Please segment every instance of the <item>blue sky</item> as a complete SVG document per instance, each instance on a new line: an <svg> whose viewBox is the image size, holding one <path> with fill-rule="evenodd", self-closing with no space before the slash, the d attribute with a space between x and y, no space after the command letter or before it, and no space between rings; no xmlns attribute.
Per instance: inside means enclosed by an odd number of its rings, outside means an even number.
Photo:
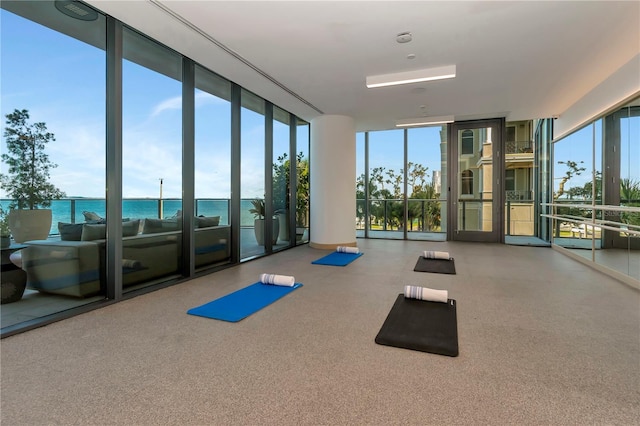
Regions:
<svg viewBox="0 0 640 426"><path fill-rule="evenodd" d="M51 171L52 181L69 196L105 197L105 56L102 50L24 19L0 9L2 42L0 73L2 126L4 130L4 116L15 109L29 109L32 122L43 121L57 139L47 147L47 152L58 167ZM161 177L163 181L163 197L181 197L181 87L180 82L125 60L123 67L123 196L128 197L158 197ZM196 91L196 197L228 198L230 193L229 103L202 91ZM260 197L264 195L262 137L264 133L263 116L244 111L242 119L242 198ZM429 168L429 181L434 170L440 170L440 126L409 130L409 160ZM399 173L403 159L401 130L371 133L370 166L391 168ZM555 145L556 177L561 177L567 168L556 163L561 160L583 161L588 169L594 165L591 153L592 131L590 127L566 138ZM639 181L640 135L640 117L623 121L622 175ZM279 142L288 138L288 128L276 125L274 154L278 156L285 147ZM567 187L584 185L592 175L588 171L573 179ZM356 175L362 174L364 165L359 142ZM595 163L600 165L600 154L598 150Z"/></svg>

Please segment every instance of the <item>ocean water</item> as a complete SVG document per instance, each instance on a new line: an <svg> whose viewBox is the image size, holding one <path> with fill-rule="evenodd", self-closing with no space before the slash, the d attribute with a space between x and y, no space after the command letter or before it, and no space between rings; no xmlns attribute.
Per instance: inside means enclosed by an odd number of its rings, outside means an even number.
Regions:
<svg viewBox="0 0 640 426"><path fill-rule="evenodd" d="M58 222L71 223L82 223L86 221L82 213L84 211L94 212L101 217L106 217L106 201L102 199L76 198L78 199L65 199L53 201L51 207L53 220L50 234L58 234ZM122 219L169 218L175 215L177 211L182 209L182 201L178 199L170 199L162 200L162 209L158 199L125 199L123 202ZM229 224L229 199L203 199L196 202L196 215L209 216L220 216L220 224ZM241 226L254 226L254 216L249 211L253 206L250 199L242 200L241 201ZM1 200L0 204L4 210L8 212L9 200Z"/></svg>

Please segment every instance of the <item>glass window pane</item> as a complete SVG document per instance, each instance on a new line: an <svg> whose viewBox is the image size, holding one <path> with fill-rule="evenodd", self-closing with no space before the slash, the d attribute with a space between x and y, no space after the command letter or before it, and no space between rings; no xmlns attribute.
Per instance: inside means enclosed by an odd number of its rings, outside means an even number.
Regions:
<svg viewBox="0 0 640 426"><path fill-rule="evenodd" d="M356 134L356 204L356 237L365 237L364 231L367 222L365 215L366 210L365 207L365 178L365 132L361 132Z"/></svg>
<svg viewBox="0 0 640 426"><path fill-rule="evenodd" d="M369 134L369 150L370 204L371 226L370 237L404 239L403 229L404 223L404 130L390 130L386 131L373 132Z"/></svg>
<svg viewBox="0 0 640 426"><path fill-rule="evenodd" d="M195 263L196 269L229 261L231 252L230 211L231 183L231 119L230 82L197 65L195 73L195 153L194 164L195 216Z"/></svg>
<svg viewBox="0 0 640 426"><path fill-rule="evenodd" d="M291 211L289 200L290 184L290 167L291 163L290 154L290 114L280 108L273 106L273 160L272 199L273 211L278 221L278 232L274 237L274 250L282 249L289 245L289 223L288 218Z"/></svg>
<svg viewBox="0 0 640 426"><path fill-rule="evenodd" d="M9 224L13 240L10 247L2 249L2 280L11 279L18 285L16 293L7 295L3 286L2 328L39 316L45 316L104 298L106 287L104 279L104 258L105 234L101 232L102 224L95 224L96 233L91 233L82 211L93 211L105 218L105 105L106 65L105 44L106 18L98 13L96 20L77 25L77 20L63 15L48 2L2 2L0 17L1 102L3 143L0 152L14 158L20 151L9 147L8 142L17 139L44 143L44 149L38 153L46 155L53 166L44 174L48 182L62 193L49 192L36 214L45 214L46 218L36 218L36 224L42 225L42 234L22 236L24 220L20 217ZM21 184L4 157L1 170L8 180L2 187L0 206L5 213L16 200L15 191ZM11 212L12 218L30 211L17 208ZM8 259L11 253L16 262L21 258L22 270ZM71 37L68 29L72 25L76 29ZM8 303L7 296L15 303Z"/></svg>
<svg viewBox="0 0 640 426"><path fill-rule="evenodd" d="M296 241L298 245L309 241L309 216L310 206L309 202L310 198L309 163L309 135L310 127L309 123L301 119L297 119L296 140L296 168L297 177L296 188Z"/></svg>
<svg viewBox="0 0 640 426"><path fill-rule="evenodd" d="M264 100L253 94L243 89L241 93L241 224L241 259L262 254L266 251L264 247L265 199L265 185L264 181L265 171L265 107ZM277 226L278 221L272 219L272 226Z"/></svg>
<svg viewBox="0 0 640 426"><path fill-rule="evenodd" d="M123 291L125 292L176 276L180 269L182 230L182 106L181 56L153 42L128 28L123 29L123 167L122 206L123 227L132 228L123 235Z"/></svg>
<svg viewBox="0 0 640 426"><path fill-rule="evenodd" d="M442 188L447 187L446 176L447 126L433 127L413 128L408 130L408 211L409 219L408 230L410 239L446 240L446 214L442 214L446 207L446 192Z"/></svg>

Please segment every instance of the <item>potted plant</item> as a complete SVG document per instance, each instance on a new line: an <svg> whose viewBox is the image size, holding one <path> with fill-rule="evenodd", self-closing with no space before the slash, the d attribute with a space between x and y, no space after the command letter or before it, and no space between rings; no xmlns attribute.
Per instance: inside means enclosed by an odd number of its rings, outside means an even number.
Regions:
<svg viewBox="0 0 640 426"><path fill-rule="evenodd" d="M29 123L29 114L27 110L21 110L15 109L13 113L7 114L4 135L6 142L6 152L1 155L2 161L8 165L8 175L0 174L0 184L7 195L13 200L10 206L8 221L14 240L19 243L30 240L47 238L51 228L52 214L50 209L51 201L62 198L65 194L53 185L50 181L50 169L57 167L49 158L45 151L46 144L55 140L53 133L48 132L44 122Z"/></svg>
<svg viewBox="0 0 640 426"><path fill-rule="evenodd" d="M254 231L257 242L259 246L264 246L264 230L265 208L264 199L255 199L251 201L253 208L249 210L254 216ZM277 218L273 218L272 221L273 225L272 240L272 244L276 244L278 236L279 230L279 223Z"/></svg>

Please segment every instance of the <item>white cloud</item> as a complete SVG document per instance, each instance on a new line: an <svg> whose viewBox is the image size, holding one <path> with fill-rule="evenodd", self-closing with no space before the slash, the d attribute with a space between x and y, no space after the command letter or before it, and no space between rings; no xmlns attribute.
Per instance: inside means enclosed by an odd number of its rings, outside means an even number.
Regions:
<svg viewBox="0 0 640 426"><path fill-rule="evenodd" d="M177 96L172 98L167 99L161 102L154 107L150 117L155 117L165 111L172 110L180 110L182 107L182 96Z"/></svg>
<svg viewBox="0 0 640 426"><path fill-rule="evenodd" d="M175 96L175 97L167 99L161 102L154 107L150 117L153 118L166 111L173 110L182 110L182 96ZM195 95L195 108L202 106L211 104L222 103L223 100L204 92L197 92Z"/></svg>

